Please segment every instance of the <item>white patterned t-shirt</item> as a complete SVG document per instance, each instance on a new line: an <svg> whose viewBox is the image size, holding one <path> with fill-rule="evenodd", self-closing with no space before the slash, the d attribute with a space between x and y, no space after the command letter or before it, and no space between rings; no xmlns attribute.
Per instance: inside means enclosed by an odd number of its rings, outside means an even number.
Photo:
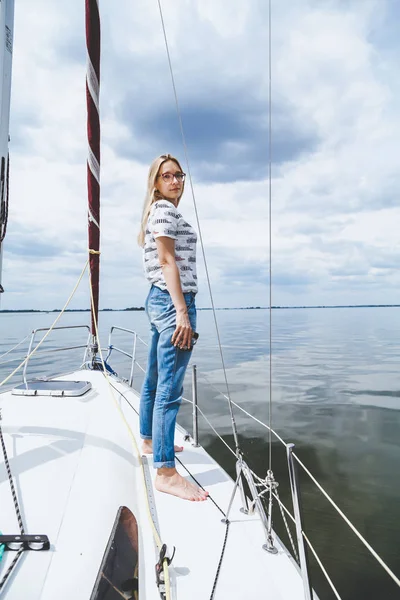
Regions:
<svg viewBox="0 0 400 600"><path fill-rule="evenodd" d="M194 229L187 223L172 202L162 199L152 205L147 223L143 253L144 268L146 277L150 284L155 285L165 291L167 287L159 260L155 239L163 236L175 239L175 258L179 271L181 284L183 293L191 291L197 293L196 252L197 235Z"/></svg>

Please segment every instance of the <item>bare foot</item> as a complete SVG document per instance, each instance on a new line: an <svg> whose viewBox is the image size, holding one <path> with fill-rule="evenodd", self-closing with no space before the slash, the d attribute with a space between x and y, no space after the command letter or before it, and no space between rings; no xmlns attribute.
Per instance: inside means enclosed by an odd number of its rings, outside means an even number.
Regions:
<svg viewBox="0 0 400 600"><path fill-rule="evenodd" d="M208 492L188 481L183 477L173 468L163 468L158 470L155 482L155 488L159 491L192 501L202 501L206 500L209 494Z"/></svg>
<svg viewBox="0 0 400 600"><path fill-rule="evenodd" d="M152 444L152 440L145 439L144 441L143 439L142 450L142 454L149 454L153 453ZM174 445L174 451L177 453L181 452L185 449L184 448L183 446Z"/></svg>

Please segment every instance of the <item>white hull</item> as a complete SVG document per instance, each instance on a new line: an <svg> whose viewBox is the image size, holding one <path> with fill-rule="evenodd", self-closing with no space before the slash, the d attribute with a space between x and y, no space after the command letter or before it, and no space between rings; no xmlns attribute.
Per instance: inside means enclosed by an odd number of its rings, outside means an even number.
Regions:
<svg viewBox="0 0 400 600"><path fill-rule="evenodd" d="M0 406L3 416L3 432L27 533L48 535L52 546L49 551L25 552L2 593L7 600L20 600L28 595L31 600L89 600L119 507L127 506L137 518L139 535L139 599L156 599L160 598L155 582L156 551L146 504L146 493L141 470L128 430L111 397L108 384L101 372L80 370L62 379L91 381L93 390L78 398L13 396L9 393L0 394ZM192 503L157 492L152 488L162 541L177 550L170 570L173 598L180 600L203 600L210 597L225 537L226 525L220 521L224 517L213 502ZM265 539L258 515L246 516L240 512L240 498L237 494L232 509L227 544L214 598L242 600L267 598L271 600L296 600L304 597L302 579L295 564L279 541L275 539L279 554L273 555L261 549ZM175 440L185 448L180 457L186 467L210 493L216 504L226 513L234 484L230 477L204 450L184 441L184 433L178 426ZM20 533L5 466L0 464L0 529L7 534ZM114 392L130 426L139 443L138 417L124 399ZM113 383L138 410L138 397L130 387L113 379ZM8 551L0 566L0 580L12 558L13 552ZM187 471L179 465L179 470L187 477ZM154 478L154 470L150 464L149 474Z"/></svg>

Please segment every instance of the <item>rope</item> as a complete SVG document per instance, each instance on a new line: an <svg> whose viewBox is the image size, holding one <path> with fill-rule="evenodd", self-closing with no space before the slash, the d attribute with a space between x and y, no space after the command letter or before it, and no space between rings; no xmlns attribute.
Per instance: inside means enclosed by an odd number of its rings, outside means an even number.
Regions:
<svg viewBox="0 0 400 600"><path fill-rule="evenodd" d="M200 223L197 208L188 153L186 141L176 88L166 31L161 3L161 0L158 0L159 9L165 44L168 60L169 67L174 94L177 113L181 133L191 190L197 225L202 252L212 308L218 343L225 381L227 391L229 408L231 420L236 449L236 455L241 454L236 423L234 416L230 398L230 394L220 336L211 285Z"/></svg>
<svg viewBox="0 0 400 600"><path fill-rule="evenodd" d="M1 581L0 582L0 592L4 587L9 577L13 571L22 555L24 551L21 547L17 552L15 557L12 562L10 566L4 575Z"/></svg>
<svg viewBox="0 0 400 600"><path fill-rule="evenodd" d="M25 532L17 496L14 484L10 466L8 458L5 444L3 436L1 423L2 421L2 414L0 409L0 441L2 448L4 459L5 464L10 485L11 489L12 496L17 517L19 527L21 535L25 535Z"/></svg>
<svg viewBox="0 0 400 600"><path fill-rule="evenodd" d="M16 492L12 475L5 444L3 436L1 423L2 419L1 409L0 412L0 441L2 448L3 455L11 490L13 500L21 536L25 534L24 526ZM18 551L18 552L7 571L0 582L0 592L17 564L23 552L23 546ZM0 561L2 557L2 553L1 551ZM0 550L5 550L0 547Z"/></svg>
<svg viewBox="0 0 400 600"><path fill-rule="evenodd" d="M98 348L104 376L109 386L110 393L120 416L126 427L136 453L139 464L140 464L144 490L146 490L146 482L143 463L140 451L134 434L113 392L113 387L108 374L104 360L99 336L98 323L94 309L94 301L91 281L89 286L90 290L91 305L96 338L98 342ZM147 493L145 494L146 502L146 509L155 542L159 551L161 551L163 545L152 517ZM163 568L166 600L170 600L171 596L170 581L168 567L168 559L166 556L163 561Z"/></svg>
<svg viewBox="0 0 400 600"><path fill-rule="evenodd" d="M26 363L35 353L49 335L58 322L68 306L77 290L89 263L88 259L83 269L73 290L64 306L59 314L49 329L43 337L32 351L16 368L13 372L2 381L0 383L0 387L4 386L8 382Z"/></svg>
<svg viewBox="0 0 400 600"><path fill-rule="evenodd" d="M216 572L210 597L210 600L214 599L217 584L225 552L229 530L230 521L226 521L226 529L222 548L221 553ZM201 484L196 478L189 470L183 462L177 457L175 458L186 471L199 487L204 488ZM213 498L209 494L209 499L216 507L226 519L226 514Z"/></svg>
<svg viewBox="0 0 400 600"><path fill-rule="evenodd" d="M220 559L218 564L216 573L210 597L210 600L213 600L215 593L219 577L223 559L225 552L227 541L229 530L230 523L228 520L226 523L226 528L224 540L221 552Z"/></svg>

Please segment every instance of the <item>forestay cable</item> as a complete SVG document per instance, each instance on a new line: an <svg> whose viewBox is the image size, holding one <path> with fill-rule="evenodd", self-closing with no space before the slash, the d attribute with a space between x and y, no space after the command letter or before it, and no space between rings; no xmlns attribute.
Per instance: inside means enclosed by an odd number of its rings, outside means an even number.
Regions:
<svg viewBox="0 0 400 600"><path fill-rule="evenodd" d="M207 263L200 224L192 179L189 159L186 141L181 114L171 59L161 3L161 0L157 0L159 8L160 15L168 61L175 101L177 113L180 129L184 150L191 190L197 225L205 268L213 314L222 365L227 392L229 409L237 455L241 453L239 446L238 433L231 400L225 365L216 314Z"/></svg>

